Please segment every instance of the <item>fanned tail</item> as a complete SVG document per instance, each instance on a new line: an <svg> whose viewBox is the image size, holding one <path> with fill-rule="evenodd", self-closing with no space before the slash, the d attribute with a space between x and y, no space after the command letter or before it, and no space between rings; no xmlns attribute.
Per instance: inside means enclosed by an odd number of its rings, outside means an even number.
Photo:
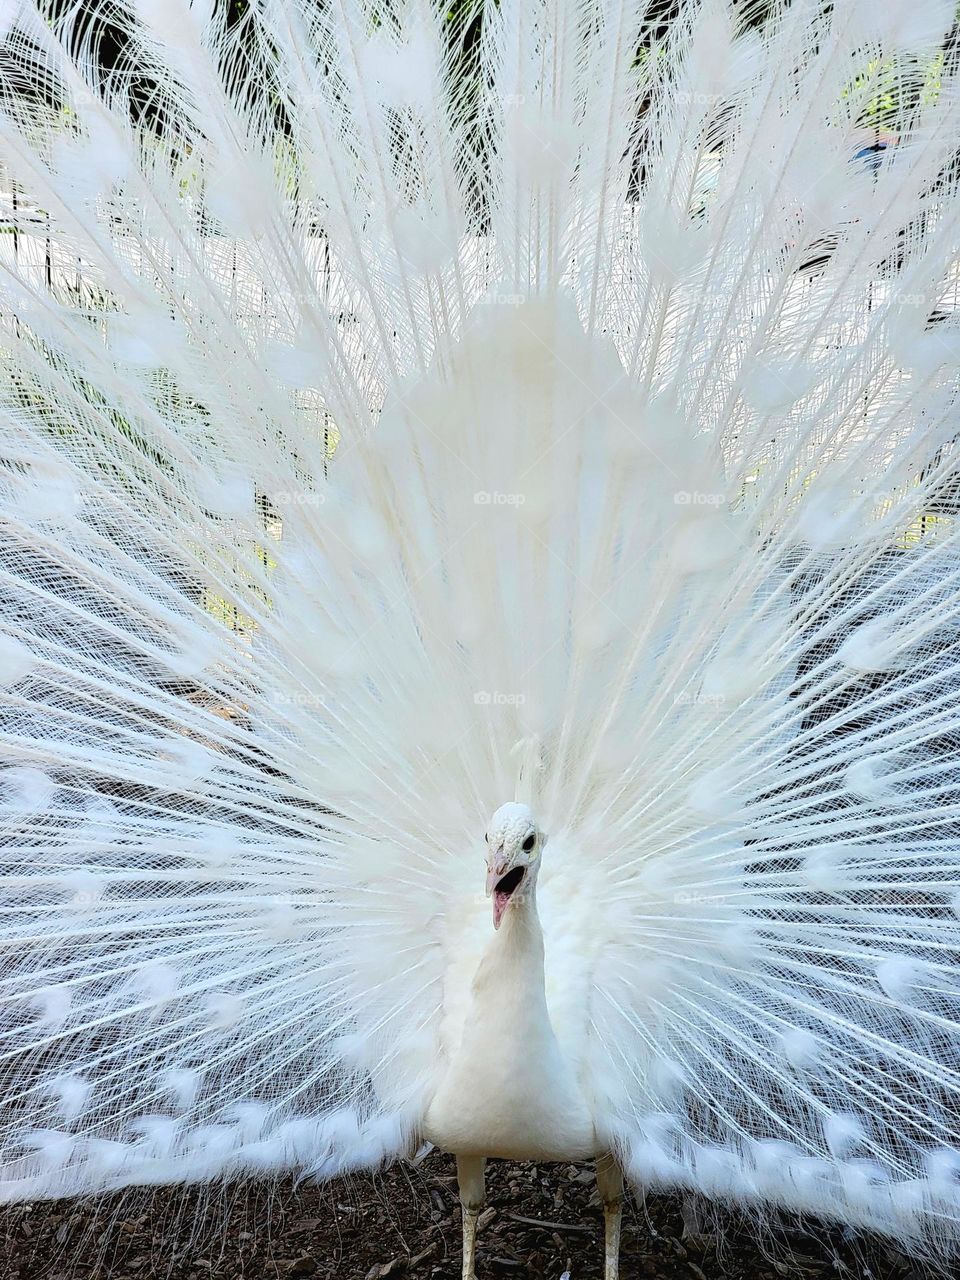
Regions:
<svg viewBox="0 0 960 1280"><path fill-rule="evenodd" d="M958 94L952 6L937 2L686 6L667 24L645 3L492 3L450 15L424 0L396 7L257 0L232 25L220 6L139 0L44 18L26 2L0 19L4 202L0 542L3 889L0 1031L2 1194L13 1199L294 1167L325 1175L404 1151L435 1085L451 995L477 953L482 823L502 800L530 791L550 840L542 878L548 955L571 980L550 994L560 1035L590 1081L597 1124L639 1180L806 1209L937 1243L956 1236L958 923L956 299ZM118 53L104 68L104 23Z"/></svg>

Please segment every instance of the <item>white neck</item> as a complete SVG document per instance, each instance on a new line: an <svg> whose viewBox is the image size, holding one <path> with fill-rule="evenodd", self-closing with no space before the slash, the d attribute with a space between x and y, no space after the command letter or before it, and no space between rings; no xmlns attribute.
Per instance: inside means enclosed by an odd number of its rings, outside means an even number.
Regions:
<svg viewBox="0 0 960 1280"><path fill-rule="evenodd" d="M544 941L537 907L535 882L532 878L523 896L510 901L504 913L500 928L489 941L480 961L474 982L474 990L479 995L491 974L496 973L498 982L504 980L506 969L514 970L511 980L521 988L528 997L537 990L546 1016L546 1004L544 990Z"/></svg>
<svg viewBox="0 0 960 1280"><path fill-rule="evenodd" d="M522 897L508 903L498 931L489 939L475 972L462 1034L426 1118L425 1132L439 1145L458 1153L491 1155L517 1159L569 1159L592 1155L597 1147L593 1123L575 1075L561 1053L549 1015L545 989L545 947L532 881Z"/></svg>

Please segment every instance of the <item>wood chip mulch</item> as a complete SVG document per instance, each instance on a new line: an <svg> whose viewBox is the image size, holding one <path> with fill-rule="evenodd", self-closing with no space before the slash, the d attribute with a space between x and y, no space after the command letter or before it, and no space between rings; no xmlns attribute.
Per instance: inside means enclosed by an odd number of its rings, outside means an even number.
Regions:
<svg viewBox="0 0 960 1280"><path fill-rule="evenodd" d="M80 1202L39 1202L0 1209L0 1280L294 1280L298 1277L345 1280L460 1280L460 1217L453 1160L435 1152L418 1166L400 1164L383 1173L338 1179L325 1185L243 1182L212 1188L150 1189ZM919 1280L932 1272L886 1243L815 1223L779 1220L762 1223L677 1196L649 1196L629 1202L625 1215L620 1280L644 1277L667 1280ZM534 1165L497 1162L488 1163L488 1205L480 1225L478 1279L599 1280L602 1276L602 1217L590 1165Z"/></svg>

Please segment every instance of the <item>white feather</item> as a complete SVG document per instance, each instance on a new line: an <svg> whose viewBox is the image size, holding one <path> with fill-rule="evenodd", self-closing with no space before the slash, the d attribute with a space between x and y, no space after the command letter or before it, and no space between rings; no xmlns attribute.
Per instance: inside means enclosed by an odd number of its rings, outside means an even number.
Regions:
<svg viewBox="0 0 960 1280"><path fill-rule="evenodd" d="M37 662L27 646L13 636L3 635L0 639L0 681L5 686L14 685L34 668Z"/></svg>
<svg viewBox="0 0 960 1280"><path fill-rule="evenodd" d="M795 1067L808 1067L815 1066L820 1054L820 1044L815 1035L803 1028L792 1028L782 1034L780 1038L780 1045L781 1051L789 1063Z"/></svg>

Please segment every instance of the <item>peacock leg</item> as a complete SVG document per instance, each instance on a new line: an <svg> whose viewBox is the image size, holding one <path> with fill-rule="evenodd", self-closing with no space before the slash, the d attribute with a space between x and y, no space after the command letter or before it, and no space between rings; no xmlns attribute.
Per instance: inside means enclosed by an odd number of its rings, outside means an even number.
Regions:
<svg viewBox="0 0 960 1280"><path fill-rule="evenodd" d="M477 1221L484 1204L484 1176L485 1158L476 1156L457 1156L457 1172L463 1224L463 1251L462 1274L463 1280L475 1280L475 1264Z"/></svg>
<svg viewBox="0 0 960 1280"><path fill-rule="evenodd" d="M623 1194L623 1181L621 1169L613 1155L607 1153L598 1157L596 1161L596 1172L598 1189L603 1205L605 1230L604 1237L605 1263L604 1280L619 1280L619 1255Z"/></svg>

